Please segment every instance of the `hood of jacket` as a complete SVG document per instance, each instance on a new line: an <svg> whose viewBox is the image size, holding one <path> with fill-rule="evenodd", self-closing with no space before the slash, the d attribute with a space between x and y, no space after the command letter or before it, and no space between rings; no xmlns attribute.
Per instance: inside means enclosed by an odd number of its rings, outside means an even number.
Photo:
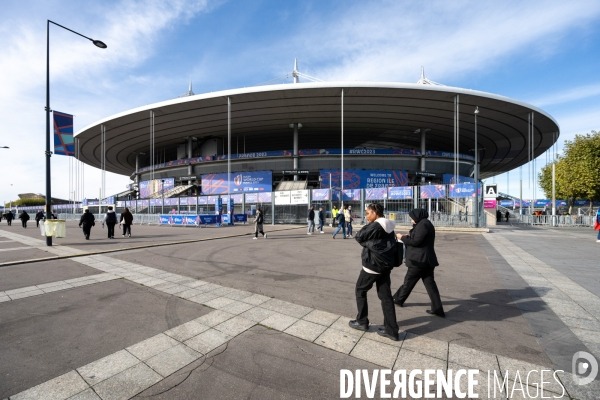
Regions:
<svg viewBox="0 0 600 400"><path fill-rule="evenodd" d="M409 213L409 215L413 220L415 224L418 224L420 221L429 217L428 213L425 209L419 208L418 208L411 210Z"/></svg>
<svg viewBox="0 0 600 400"><path fill-rule="evenodd" d="M389 234L394 230L395 226L395 222L383 217L382 218L378 218L374 223L378 223L385 231L385 232Z"/></svg>
<svg viewBox="0 0 600 400"><path fill-rule="evenodd" d="M113 210L109 210L108 209L107 214L114 213L116 212Z"/></svg>

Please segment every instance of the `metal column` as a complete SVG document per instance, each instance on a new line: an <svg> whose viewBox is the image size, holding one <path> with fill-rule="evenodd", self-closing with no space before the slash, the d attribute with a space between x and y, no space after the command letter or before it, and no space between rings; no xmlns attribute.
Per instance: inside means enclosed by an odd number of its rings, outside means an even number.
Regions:
<svg viewBox="0 0 600 400"><path fill-rule="evenodd" d="M341 162L340 185L340 201L342 207L343 205L343 194L344 172L344 117L343 113L344 97L344 91L342 88L341 93Z"/></svg>
<svg viewBox="0 0 600 400"><path fill-rule="evenodd" d="M459 151L459 95L456 95L454 99L454 183L460 183L459 174L459 155L458 157Z"/></svg>
<svg viewBox="0 0 600 400"><path fill-rule="evenodd" d="M298 169L298 132L299 124L297 123L293 123L293 168L296 172ZM298 180L298 176L299 175L295 174L293 180L296 181Z"/></svg>
<svg viewBox="0 0 600 400"><path fill-rule="evenodd" d="M425 160L426 154L426 131L425 127L420 129L421 139L421 151L420 168L421 172L425 172L426 170L426 158ZM421 182L424 183L425 181L425 176L421 176Z"/></svg>

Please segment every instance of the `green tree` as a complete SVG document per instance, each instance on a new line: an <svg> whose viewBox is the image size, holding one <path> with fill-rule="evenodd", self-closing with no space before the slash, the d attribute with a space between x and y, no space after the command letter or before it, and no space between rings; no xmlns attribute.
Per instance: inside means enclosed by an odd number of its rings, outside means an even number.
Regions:
<svg viewBox="0 0 600 400"><path fill-rule="evenodd" d="M585 135L576 135L573 141L565 141L564 153L555 160L556 168L556 197L569 200L571 204L577 199L594 200L600 200L600 132L593 131ZM552 193L552 164L548 164L543 168L538 176L539 184L549 199Z"/></svg>

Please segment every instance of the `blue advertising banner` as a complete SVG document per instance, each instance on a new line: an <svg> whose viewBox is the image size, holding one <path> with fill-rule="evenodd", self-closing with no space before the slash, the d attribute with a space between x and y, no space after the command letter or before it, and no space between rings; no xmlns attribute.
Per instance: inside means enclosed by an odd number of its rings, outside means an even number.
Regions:
<svg viewBox="0 0 600 400"><path fill-rule="evenodd" d="M358 201L360 200L361 190L359 189L350 189L346 190L346 188L343 192L343 200L346 201ZM337 191L333 191L332 195L332 199L338 201L340 200L340 192L338 189ZM327 190L329 189L324 189Z"/></svg>
<svg viewBox="0 0 600 400"><path fill-rule="evenodd" d="M204 225L211 224L215 224L220 223L221 219L221 216L217 214L202 214L204 215L199 215L200 221L200 223Z"/></svg>
<svg viewBox="0 0 600 400"><path fill-rule="evenodd" d="M250 193L245 195L245 202L248 203L258 203L258 193Z"/></svg>
<svg viewBox="0 0 600 400"><path fill-rule="evenodd" d="M185 216L184 217L184 224L187 225L191 225L195 226L199 225L200 221L200 219L198 215L190 215L192 216L187 215Z"/></svg>
<svg viewBox="0 0 600 400"><path fill-rule="evenodd" d="M551 206L552 202L551 200L543 199L539 199L534 201L534 207L544 207Z"/></svg>
<svg viewBox="0 0 600 400"><path fill-rule="evenodd" d="M446 184L456 184L455 175L453 174L444 174L442 175L443 183ZM458 176L458 183L473 183L475 182L473 178L464 176Z"/></svg>
<svg viewBox="0 0 600 400"><path fill-rule="evenodd" d="M422 199L435 198L444 198L445 196L445 186L443 185L428 185L424 186L420 186L420 196Z"/></svg>
<svg viewBox="0 0 600 400"><path fill-rule="evenodd" d="M449 184L449 197L452 198L476 197L476 187L475 183L463 183L459 184Z"/></svg>
<svg viewBox="0 0 600 400"><path fill-rule="evenodd" d="M311 195L313 201L326 201L330 200L329 189L313 189Z"/></svg>
<svg viewBox="0 0 600 400"><path fill-rule="evenodd" d="M413 187L389 187L388 190L388 199L392 200L393 199L412 199L413 197Z"/></svg>
<svg viewBox="0 0 600 400"><path fill-rule="evenodd" d="M231 173L231 189L233 193L238 192L270 192L272 189L272 171L261 171L259 172L239 172ZM202 175L202 194L226 194L228 190L228 183L227 178L228 174L223 173L219 174L210 174Z"/></svg>
<svg viewBox="0 0 600 400"><path fill-rule="evenodd" d="M397 170L344 170L344 177L343 182L344 189L377 188L386 188L392 186L406 186L408 183L408 176L407 171ZM340 177L341 173L339 169L333 170L320 170L319 172L321 179L321 188L323 189L331 187L340 188ZM330 183L330 175L331 177L331 186Z"/></svg>
<svg viewBox="0 0 600 400"><path fill-rule="evenodd" d="M259 193L258 195L258 199L259 203L270 203L272 200L272 193L270 192L266 192L268 193Z"/></svg>
<svg viewBox="0 0 600 400"><path fill-rule="evenodd" d="M382 200L387 198L388 191L387 188L372 188L368 189L365 189L365 199L368 200Z"/></svg>
<svg viewBox="0 0 600 400"><path fill-rule="evenodd" d="M245 214L234 214L234 222L247 222L248 218L249 217Z"/></svg>
<svg viewBox="0 0 600 400"><path fill-rule="evenodd" d="M141 198L148 198L155 194L162 193L174 188L175 182L175 178L166 178L164 179L157 179L146 181L141 181L139 184L139 194Z"/></svg>
<svg viewBox="0 0 600 400"><path fill-rule="evenodd" d="M75 149L73 131L73 116L68 114L62 113L57 111L53 111L54 133L54 154L60 155L73 156L75 155Z"/></svg>
<svg viewBox="0 0 600 400"><path fill-rule="evenodd" d="M514 201L512 200L500 200L499 203L500 206L507 207L513 207L514 203Z"/></svg>

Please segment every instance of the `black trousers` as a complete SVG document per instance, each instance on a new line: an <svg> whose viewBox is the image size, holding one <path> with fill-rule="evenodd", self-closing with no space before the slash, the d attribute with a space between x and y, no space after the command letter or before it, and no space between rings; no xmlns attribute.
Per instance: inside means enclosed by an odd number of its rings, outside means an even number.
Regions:
<svg viewBox="0 0 600 400"><path fill-rule="evenodd" d="M381 304L384 317L384 323L385 331L391 335L397 335L399 330L396 318L396 314L390 287L391 285L390 274L370 274L361 269L361 271L357 281L355 290L358 312L356 320L362 325L369 325L368 312L367 293L372 287L375 282L377 291Z"/></svg>
<svg viewBox="0 0 600 400"><path fill-rule="evenodd" d="M404 283L393 296L396 301L403 304L406 300L419 280L422 280L431 301L431 310L437 314L443 314L444 312L438 288L434 279L434 267L408 267L405 277Z"/></svg>
<svg viewBox="0 0 600 400"><path fill-rule="evenodd" d="M122 224L122 234L124 235L128 234L131 235L131 225Z"/></svg>
<svg viewBox="0 0 600 400"><path fill-rule="evenodd" d="M22 220L22 227L25 228L27 227L27 220Z"/></svg>
<svg viewBox="0 0 600 400"><path fill-rule="evenodd" d="M91 228L92 227L91 225L83 224L82 227L83 232L86 239L89 239Z"/></svg>
<svg viewBox="0 0 600 400"><path fill-rule="evenodd" d="M112 223L106 222L107 230L108 234L108 238L110 238L114 237L114 231L115 223Z"/></svg>
<svg viewBox="0 0 600 400"><path fill-rule="evenodd" d="M12 220L11 219L7 219L7 222L8 226L11 226Z"/></svg>

